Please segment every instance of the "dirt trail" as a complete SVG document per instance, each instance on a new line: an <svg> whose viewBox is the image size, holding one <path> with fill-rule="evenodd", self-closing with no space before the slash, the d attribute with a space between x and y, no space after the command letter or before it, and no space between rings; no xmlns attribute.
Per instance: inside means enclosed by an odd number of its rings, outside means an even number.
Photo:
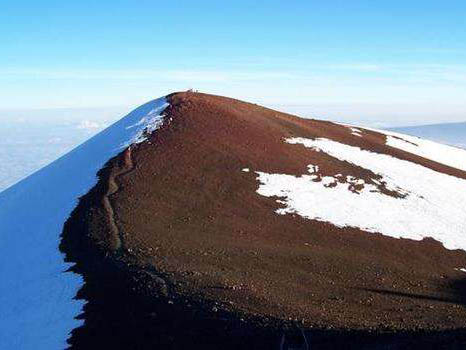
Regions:
<svg viewBox="0 0 466 350"><path fill-rule="evenodd" d="M114 252L124 249L124 244L122 239L120 230L116 222L115 213L111 200L111 196L118 192L120 188L117 181L117 178L124 175L129 173L134 170L134 164L132 160L131 153L131 147L128 147L123 154L123 163L120 168L109 176L108 183L108 189L102 199L103 206L108 216L109 223L108 227L111 233L111 236L113 240L111 248Z"/></svg>
<svg viewBox="0 0 466 350"><path fill-rule="evenodd" d="M102 199L104 208L109 221L109 228L113 242L111 249L118 256L122 258L123 254L131 253L130 249L126 247L121 230L118 226L117 219L112 201L112 197L120 190L120 186L118 182L118 178L127 174L133 171L136 168L131 155L131 145L123 152L122 161L118 169L109 175L108 182L107 191ZM152 286L157 290L160 295L168 296L169 292L169 286L166 280L159 273L155 267L151 266L141 266L139 270L140 273L144 273L150 276Z"/></svg>

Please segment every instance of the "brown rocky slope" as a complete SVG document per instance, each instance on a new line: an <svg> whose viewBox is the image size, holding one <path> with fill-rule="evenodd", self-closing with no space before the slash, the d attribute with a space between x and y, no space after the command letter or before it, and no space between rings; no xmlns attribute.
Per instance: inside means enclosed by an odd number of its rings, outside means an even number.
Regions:
<svg viewBox="0 0 466 350"><path fill-rule="evenodd" d="M465 179L466 173L386 145L384 135L364 129L362 137L351 136L347 127L328 122L300 118L229 98L189 92L169 94L165 117L168 121L145 142L131 147L110 161L99 173L99 183L80 202L65 226L61 248L68 260L76 263L74 271L82 274L86 283L78 297L89 300L83 312L84 326L74 331L70 341L71 348L177 348L274 348L284 329L301 328L310 333L316 348L332 348L338 344L350 348L374 348L375 344L401 348L419 345L463 344L463 330L466 325L465 280L455 268L466 265L465 251L447 249L432 239L417 241L393 238L348 227L339 228L329 223L306 219L296 215L279 215L274 211L281 206L275 199L259 196L256 174L241 169L259 169L264 172L300 175L306 173L309 162L318 165L321 176L338 174L356 176L370 183L378 176L370 171L307 148L287 145L282 139L290 137L316 138L322 137L413 162L434 170ZM381 192L396 197L400 195L382 184L377 184Z"/></svg>

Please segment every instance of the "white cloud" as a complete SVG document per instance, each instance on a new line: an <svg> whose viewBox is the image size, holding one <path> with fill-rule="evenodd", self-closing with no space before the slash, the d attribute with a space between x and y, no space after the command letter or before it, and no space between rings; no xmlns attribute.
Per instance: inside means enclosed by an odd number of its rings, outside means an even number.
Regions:
<svg viewBox="0 0 466 350"><path fill-rule="evenodd" d="M79 129L90 130L94 130L98 129L102 127L102 125L94 121L86 120L82 120L77 127Z"/></svg>

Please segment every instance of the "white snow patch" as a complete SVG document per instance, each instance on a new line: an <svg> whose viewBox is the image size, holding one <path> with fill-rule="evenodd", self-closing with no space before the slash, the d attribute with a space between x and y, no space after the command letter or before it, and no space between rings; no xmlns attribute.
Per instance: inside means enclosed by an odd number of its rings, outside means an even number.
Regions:
<svg viewBox="0 0 466 350"><path fill-rule="evenodd" d="M116 123L98 134L69 153L4 191L0 193L0 274L2 278L0 285L0 349L61 349L67 347L66 342L71 330L83 322L74 318L82 311L83 302L73 300L82 283L81 276L71 273L64 273L70 266L58 249L63 224L77 204L79 197L87 193L97 182L96 174L108 160L119 153L122 145L128 145L133 142L142 142L145 138L145 130L151 132L161 125L162 119L161 114L168 104L164 97L141 106ZM127 128L137 124L138 128Z"/></svg>
<svg viewBox="0 0 466 350"><path fill-rule="evenodd" d="M291 144L300 144L318 151L324 152L342 161L346 161L369 170L381 176L388 189L396 191L406 197L396 198L382 193L376 185L364 183L364 180L353 177L346 178L350 183L340 183L333 177L323 177L321 182L315 180L315 175L304 175L297 177L292 175L257 172L260 184L257 193L269 197L277 196L283 198L276 201L285 206L276 211L280 214L295 213L307 218L328 222L340 227L356 227L369 232L378 232L391 237L420 240L426 237L431 237L441 242L448 249L466 249L466 180L444 174L416 164L386 155L372 152L323 138L317 139L292 138L285 141ZM348 190L353 184L364 184L364 188L356 193ZM335 181L336 187L326 187ZM465 150L462 157L466 156ZM308 169L313 169L311 164Z"/></svg>
<svg viewBox="0 0 466 350"><path fill-rule="evenodd" d="M459 271L464 272L466 273L466 268L455 268L455 270Z"/></svg>
<svg viewBox="0 0 466 350"><path fill-rule="evenodd" d="M360 128L354 127L354 126L350 124L340 123L335 123L344 126L350 129L351 133L351 135L358 136L358 137L362 137L362 132Z"/></svg>
<svg viewBox="0 0 466 350"><path fill-rule="evenodd" d="M337 183L336 182L337 180L333 177L327 176L322 178L322 184L325 186L330 186Z"/></svg>
<svg viewBox="0 0 466 350"><path fill-rule="evenodd" d="M464 149L459 148L412 136L389 131L368 128L364 127L365 129L377 132L386 135L386 143L387 145L419 156L451 167L466 171L466 153Z"/></svg>
<svg viewBox="0 0 466 350"><path fill-rule="evenodd" d="M164 118L161 114L165 109L168 105L168 103L164 103L158 106L157 106L148 113L141 118L138 122L132 125L126 127L126 129L133 129L131 137L121 146L125 148L130 145L140 143L147 140L147 136L157 129L163 124Z"/></svg>
<svg viewBox="0 0 466 350"><path fill-rule="evenodd" d="M362 137L361 130L357 128L353 127L350 127L351 133L351 134L355 136Z"/></svg>
<svg viewBox="0 0 466 350"><path fill-rule="evenodd" d="M250 169L248 168L243 168L242 171L245 172L250 172Z"/></svg>

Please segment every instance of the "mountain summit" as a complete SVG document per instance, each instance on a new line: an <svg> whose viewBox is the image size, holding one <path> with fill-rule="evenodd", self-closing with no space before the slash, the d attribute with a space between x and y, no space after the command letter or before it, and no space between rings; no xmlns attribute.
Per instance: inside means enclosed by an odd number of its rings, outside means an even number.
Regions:
<svg viewBox="0 0 466 350"><path fill-rule="evenodd" d="M83 309L84 324L74 330L69 341L70 347L152 348L163 345L178 348L268 348L293 329L322 331L331 334L413 334L420 331L435 335L466 327L464 288L466 281L466 151L406 135L298 117L234 99L192 92L173 93L141 107L74 151L75 162L59 160L71 175L70 185L78 186L84 172L91 179L62 200L74 209L64 226L60 247L73 271L81 275L84 281L77 296L87 302ZM20 183L4 196L0 195L0 204L10 199L22 188ZM42 175L43 180L59 186L53 178ZM86 165L86 157L99 160ZM56 220L66 220L65 212ZM27 188L34 192L36 184Z"/></svg>

